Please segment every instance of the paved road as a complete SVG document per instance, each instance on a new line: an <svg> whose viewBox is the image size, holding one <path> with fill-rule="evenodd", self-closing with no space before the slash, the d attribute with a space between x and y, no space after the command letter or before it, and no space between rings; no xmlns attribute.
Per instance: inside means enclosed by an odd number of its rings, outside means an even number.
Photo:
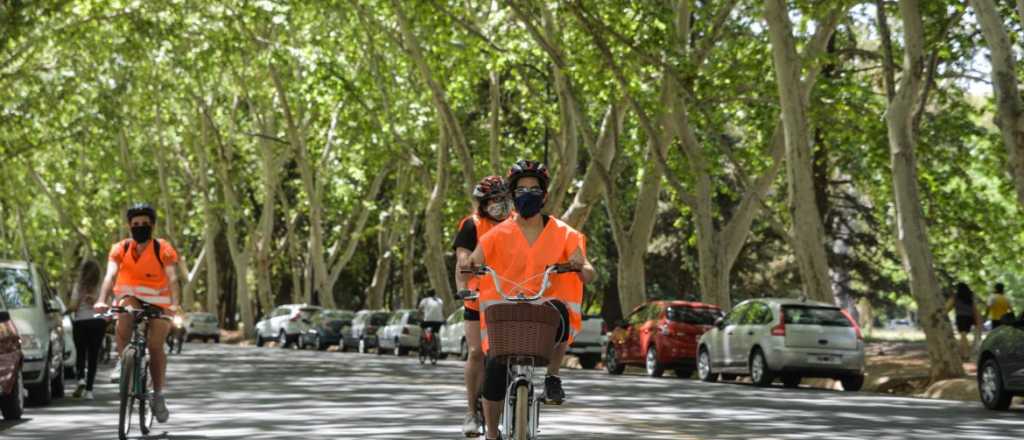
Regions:
<svg viewBox="0 0 1024 440"><path fill-rule="evenodd" d="M188 344L183 355L173 355L170 367L172 382L168 398L172 414L169 423L157 426L155 438L174 440L213 439L458 439L463 408L461 398L461 363L449 360L424 369L415 358ZM940 401L806 389L756 389L748 385L704 383L668 377L657 380L636 375L611 377L602 371L575 371L564 372L569 405L542 408L542 434L544 438L599 439L910 439L984 439L1024 437L1024 408L1000 413L985 410L975 403ZM0 439L116 439L116 386L104 383L96 388L97 401L85 402L65 399L43 408L27 408L25 419L17 423L0 422Z"/></svg>

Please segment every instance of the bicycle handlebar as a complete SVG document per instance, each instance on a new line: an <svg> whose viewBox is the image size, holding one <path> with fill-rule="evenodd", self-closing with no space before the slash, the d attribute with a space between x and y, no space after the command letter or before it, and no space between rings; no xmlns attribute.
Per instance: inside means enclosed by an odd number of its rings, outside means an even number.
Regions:
<svg viewBox="0 0 1024 440"><path fill-rule="evenodd" d="M501 277L493 269L486 265L472 266L460 269L460 273L467 273L479 276L490 275L495 285L495 289L501 297L507 301L514 302L530 302L535 301L543 296L551 285L550 278L550 274L560 274L574 272L580 272L580 269L574 267L569 263L560 263L547 266L544 272L540 290L535 295L526 296L521 291L518 295L512 296L505 293L501 286ZM474 299L465 296L463 299Z"/></svg>
<svg viewBox="0 0 1024 440"><path fill-rule="evenodd" d="M141 317L156 317L162 315L162 310L158 307L147 304L143 304L143 308L137 308L129 306L110 306L106 312L94 315L95 318L110 319L121 313L130 313L134 315L141 315Z"/></svg>

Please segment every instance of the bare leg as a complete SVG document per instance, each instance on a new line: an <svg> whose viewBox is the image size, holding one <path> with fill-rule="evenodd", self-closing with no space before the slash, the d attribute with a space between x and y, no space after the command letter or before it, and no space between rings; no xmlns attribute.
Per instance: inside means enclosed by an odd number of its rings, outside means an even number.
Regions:
<svg viewBox="0 0 1024 440"><path fill-rule="evenodd" d="M466 339L469 352L468 359L465 364L464 373L464 379L467 392L467 402L468 414L476 414L476 402L483 379L484 375L484 357L481 348L481 344L480 325L479 321L464 321L464 326Z"/></svg>
<svg viewBox="0 0 1024 440"><path fill-rule="evenodd" d="M503 402L501 401L493 401L484 399L483 404L485 415L485 422L487 427L486 432L486 438L491 439L495 439L498 435L499 415Z"/></svg>
<svg viewBox="0 0 1024 440"><path fill-rule="evenodd" d="M117 349L116 353L120 357L128 343L134 323L134 317L129 313L120 313L116 323L116 337L115 337ZM142 306L136 298L125 298L120 305L127 307L139 308Z"/></svg>
<svg viewBox="0 0 1024 440"><path fill-rule="evenodd" d="M154 392L158 393L162 392L165 386L166 356L164 349L164 345L172 324L168 321L164 319L151 319L149 325L149 332L148 347L151 364L150 363Z"/></svg>

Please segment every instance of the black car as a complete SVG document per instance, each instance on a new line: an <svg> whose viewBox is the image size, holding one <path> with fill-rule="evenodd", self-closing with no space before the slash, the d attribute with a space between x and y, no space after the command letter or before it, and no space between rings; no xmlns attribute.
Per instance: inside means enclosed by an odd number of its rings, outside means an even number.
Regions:
<svg viewBox="0 0 1024 440"><path fill-rule="evenodd" d="M1015 319L1010 315L1004 316L999 327L994 329L985 339L982 344L981 353L978 360L978 382L981 401L988 409L1003 410L1008 409L1014 395L1024 395L1024 313L1019 319Z"/></svg>
<svg viewBox="0 0 1024 440"><path fill-rule="evenodd" d="M313 348L317 350L324 350L331 345L340 345L342 339L341 334L344 327L351 326L352 320L355 314L351 311L346 310L324 309L316 313L307 320L310 327L306 332L299 335L298 344L299 348Z"/></svg>

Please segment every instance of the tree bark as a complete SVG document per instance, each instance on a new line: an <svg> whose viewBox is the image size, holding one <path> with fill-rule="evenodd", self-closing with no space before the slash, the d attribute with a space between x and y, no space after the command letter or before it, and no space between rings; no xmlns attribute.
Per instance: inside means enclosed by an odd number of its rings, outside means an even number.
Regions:
<svg viewBox="0 0 1024 440"><path fill-rule="evenodd" d="M419 220L419 216L414 211L409 213L412 218L411 223L408 229L405 238L404 249L402 257L402 308L416 308L415 302L416 296L414 278L414 272L416 265L415 254L416 250L417 232Z"/></svg>
<svg viewBox="0 0 1024 440"><path fill-rule="evenodd" d="M446 309L455 309L451 306L453 299L449 277L449 273L444 256L443 229L443 210L446 198L445 194L448 182L449 138L444 125L439 125L440 139L437 148L436 180L425 210L425 231L426 245L424 262L426 266L431 287L447 306Z"/></svg>
<svg viewBox="0 0 1024 440"><path fill-rule="evenodd" d="M561 216L562 220L572 227L578 230L582 229L595 205L600 201L604 193L604 188L598 168L608 169L615 154L618 142L618 135L622 130L626 113L618 103L607 108L596 144L587 146L590 152L590 162L584 175L583 182L570 205ZM576 121L577 124L585 124L587 121Z"/></svg>
<svg viewBox="0 0 1024 440"><path fill-rule="evenodd" d="M768 23L786 140L786 165L789 200L795 254L803 283L805 295L812 299L830 303L834 301L825 246L824 226L815 201L811 144L801 83L801 63L796 51L785 0L765 0L765 15Z"/></svg>
<svg viewBox="0 0 1024 440"><path fill-rule="evenodd" d="M933 381L964 376L964 370L958 354L952 329L945 314L940 286L933 267L933 256L929 244L928 233L918 189L915 152L916 142L913 126L913 115L922 86L925 67L924 52L924 30L917 0L900 0L900 9L903 21L905 54L903 64L903 74L894 98L889 104L886 117L892 165L893 190L895 198L897 228L896 237L905 270L908 276L912 293L917 303L922 327L926 335L930 364L930 376Z"/></svg>
<svg viewBox="0 0 1024 440"><path fill-rule="evenodd" d="M489 154L491 163L492 173L499 176L504 176L505 167L502 163L500 154L501 148L500 125L501 95L499 73L495 71L490 71L489 76Z"/></svg>
<svg viewBox="0 0 1024 440"><path fill-rule="evenodd" d="M985 39L991 51L992 81L997 107L997 113L994 123L999 127L1006 150L1009 163L1008 167L1015 186L1019 205L1024 213L1024 103L1021 99L1016 71L1016 62L1008 34L1003 25L1004 21L993 0L969 0L977 16ZM1024 19L1024 0L1018 0L1017 5Z"/></svg>
<svg viewBox="0 0 1024 440"><path fill-rule="evenodd" d="M200 163L198 172L200 188L202 192L202 206L204 221L205 254L209 256L206 260L206 312L218 314L220 295L220 277L216 246L217 237L220 231L220 220L215 213L216 193L211 187L208 176L209 165L207 158L206 149L210 139L208 126L200 115L199 123L201 135L201 142L193 142L193 146Z"/></svg>

